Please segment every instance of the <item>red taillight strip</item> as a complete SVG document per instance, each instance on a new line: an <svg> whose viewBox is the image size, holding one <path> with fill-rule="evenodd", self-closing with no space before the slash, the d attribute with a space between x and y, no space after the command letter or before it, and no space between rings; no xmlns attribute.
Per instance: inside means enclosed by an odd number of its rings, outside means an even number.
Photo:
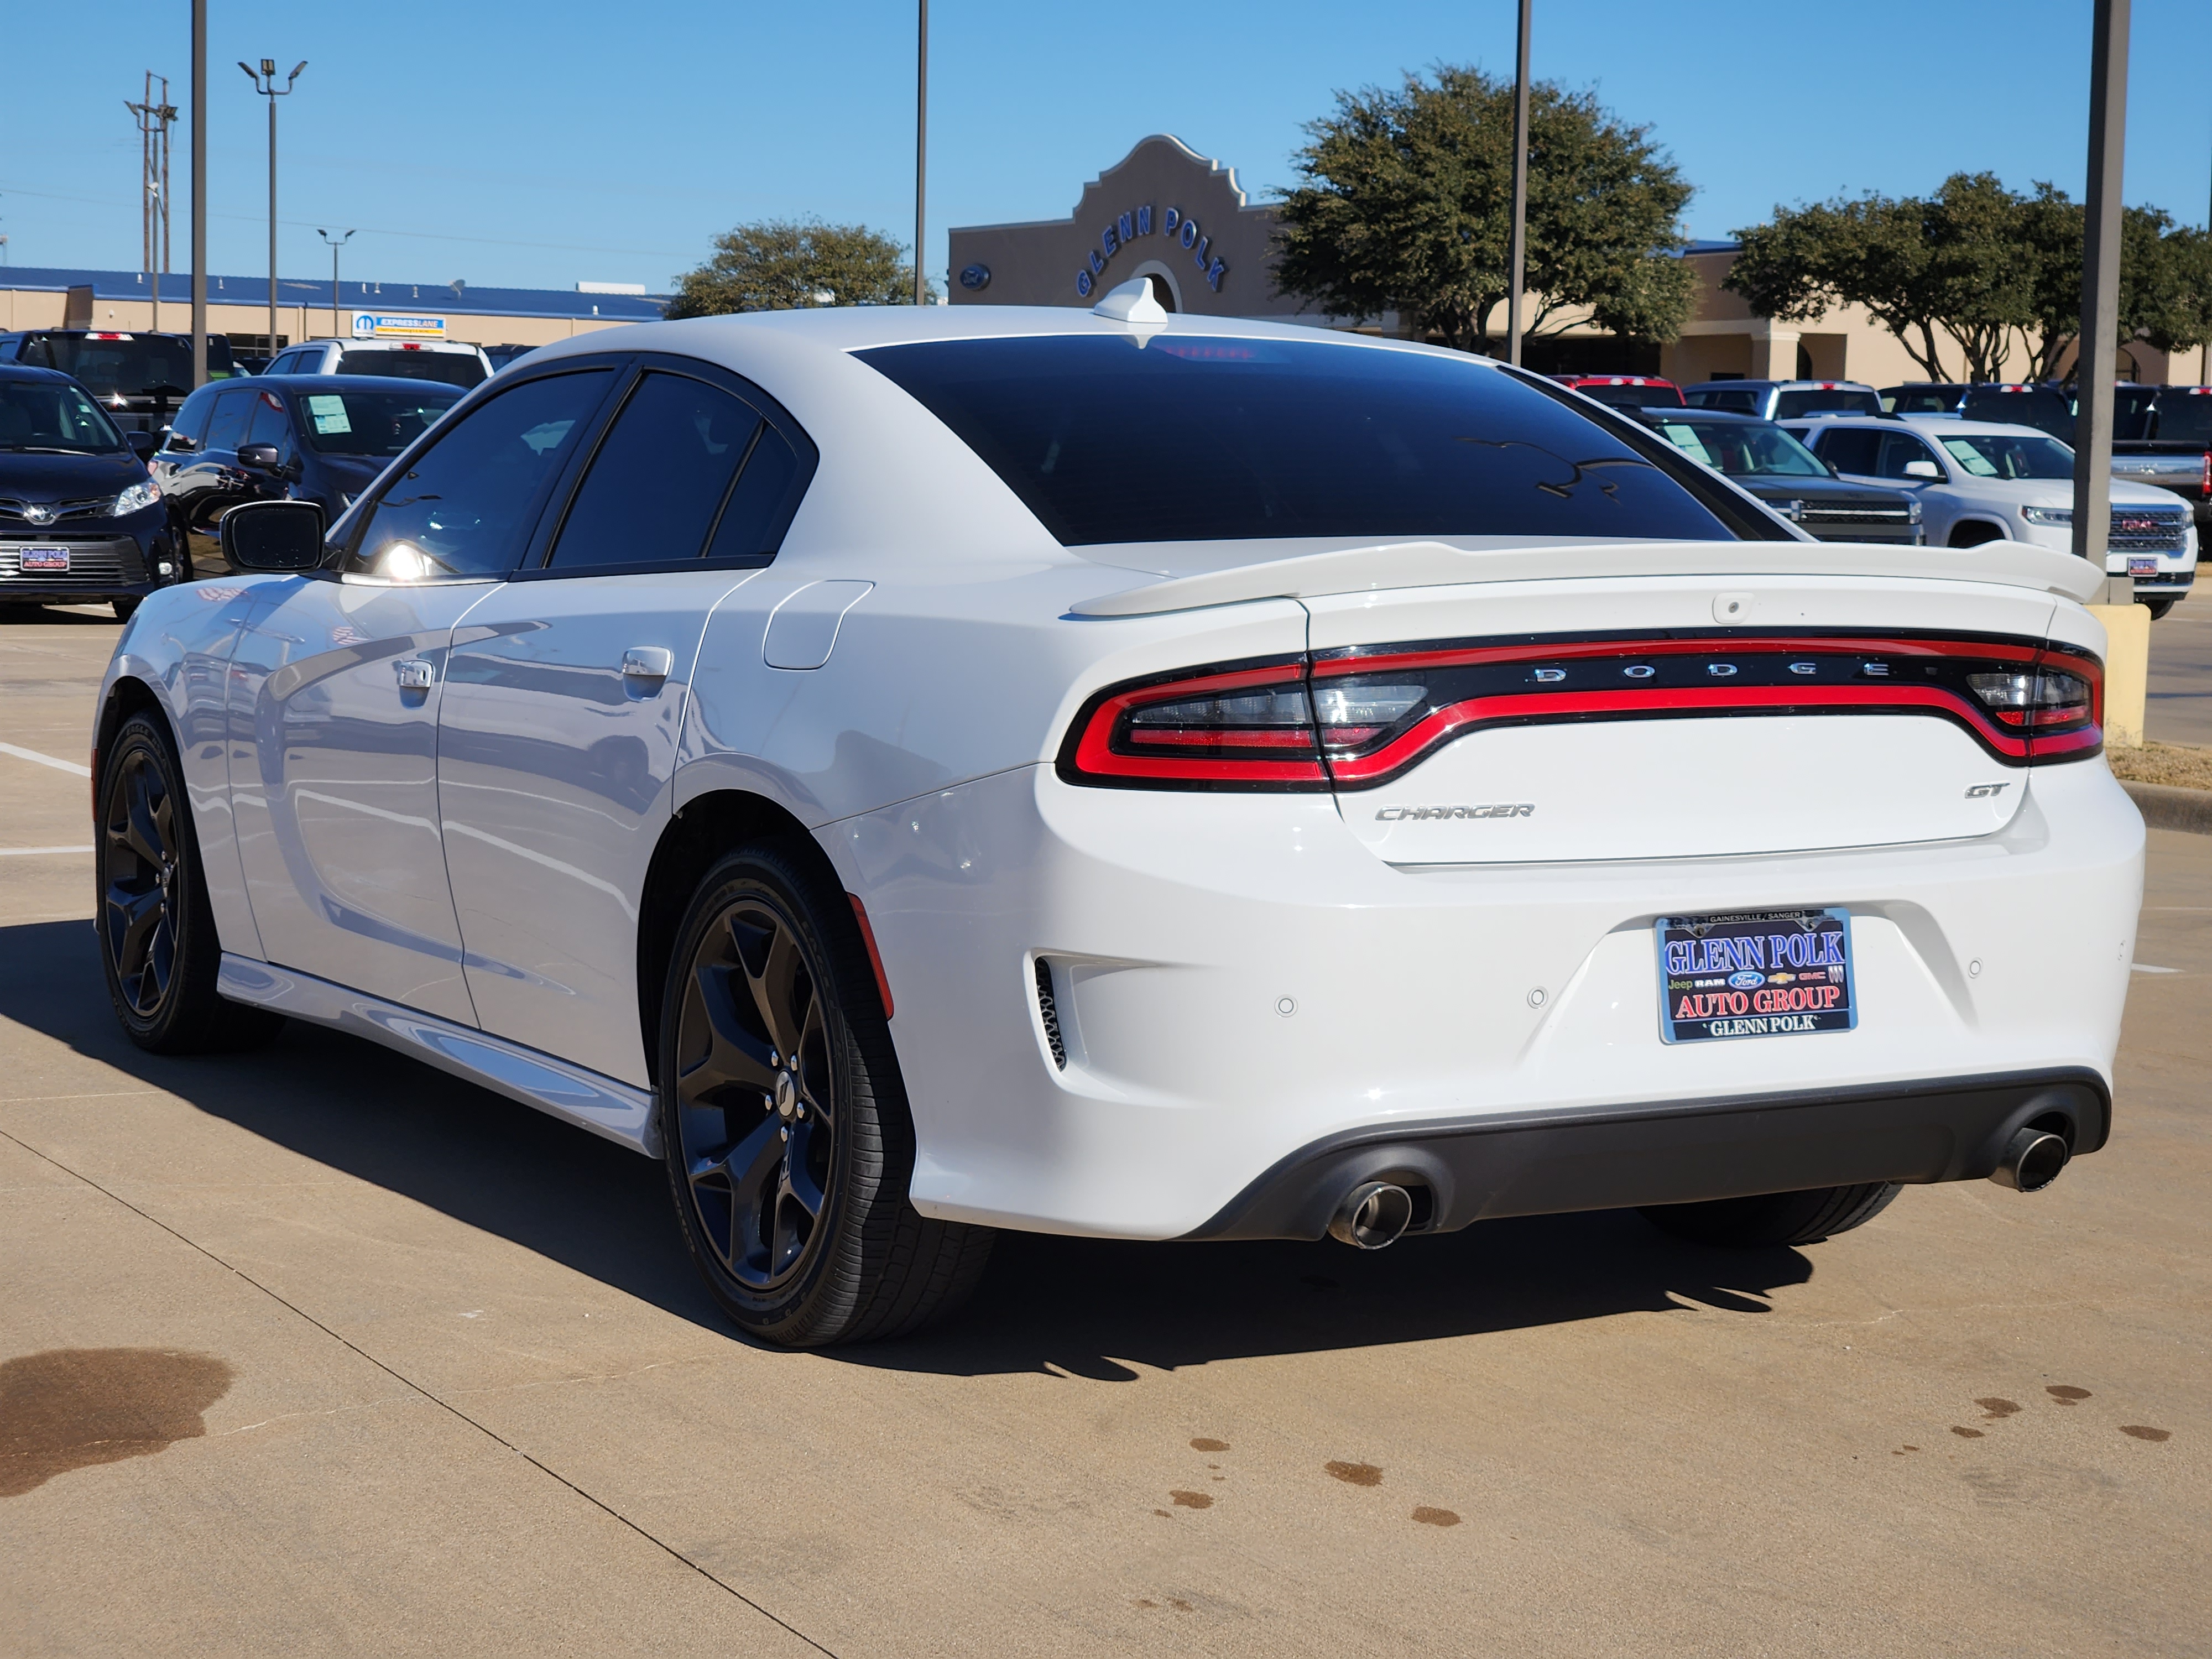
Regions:
<svg viewBox="0 0 2212 1659"><path fill-rule="evenodd" d="M1442 743L1483 726L1505 723L1539 723L1613 714L1717 714L1850 708L1860 713L1892 708L1900 713L1929 711L1961 721L1999 756L2017 763L2029 758L2030 740L2000 729L1962 696L1937 686L1888 686L1689 688L1636 691L1520 693L1473 698L1434 711L1374 754L1355 758L1331 758L1330 769L1339 787L1359 787L1384 781Z"/></svg>
<svg viewBox="0 0 2212 1659"><path fill-rule="evenodd" d="M2036 646L1999 641L1899 638L1887 636L1747 635L1630 640L1571 641L1396 652L1374 655L1317 657L1312 670L1316 677L1395 672L1402 669L1469 665L1519 661L1547 662L1607 657L1633 659L1647 656L1691 654L1768 654L1795 652L1875 653L1886 656L1955 657L2033 664L2041 653Z"/></svg>
<svg viewBox="0 0 2212 1659"><path fill-rule="evenodd" d="M1235 747L1294 749L1311 753L1316 746L1311 730L1261 729L1238 730L1148 727L1133 728L1127 740L1133 743L1211 748Z"/></svg>
<svg viewBox="0 0 2212 1659"><path fill-rule="evenodd" d="M1110 740L1123 714L1152 703L1182 702L1222 692L1265 684L1297 685L1304 681L1304 664L1293 662L1164 682L1116 693L1102 700L1087 715L1073 759L1078 774L1133 781L1325 785L1327 779L1318 759L1287 760L1135 756L1114 752ZM1254 748L1280 747L1273 739L1304 734L1264 732L1249 735Z"/></svg>

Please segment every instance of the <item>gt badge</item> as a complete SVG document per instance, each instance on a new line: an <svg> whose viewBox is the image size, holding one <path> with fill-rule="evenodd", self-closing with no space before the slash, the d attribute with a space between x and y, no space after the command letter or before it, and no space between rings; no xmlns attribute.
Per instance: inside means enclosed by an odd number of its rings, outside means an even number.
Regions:
<svg viewBox="0 0 2212 1659"><path fill-rule="evenodd" d="M1976 784L1965 790L1965 799L1981 799L1996 797L2009 786L2008 781Z"/></svg>

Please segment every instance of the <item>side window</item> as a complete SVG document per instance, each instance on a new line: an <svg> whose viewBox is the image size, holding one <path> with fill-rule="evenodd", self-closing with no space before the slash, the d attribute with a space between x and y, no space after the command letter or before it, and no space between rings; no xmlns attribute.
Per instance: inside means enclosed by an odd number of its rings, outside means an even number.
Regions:
<svg viewBox="0 0 2212 1659"><path fill-rule="evenodd" d="M1818 434L1816 454L1840 472L1870 477L1875 473L1881 441L1884 434L1875 431L1850 428L1831 428Z"/></svg>
<svg viewBox="0 0 2212 1659"><path fill-rule="evenodd" d="M763 560L773 556L797 504L798 486L803 483L801 460L790 444L773 426L764 422L718 526L708 556L714 558L753 558Z"/></svg>
<svg viewBox="0 0 2212 1659"><path fill-rule="evenodd" d="M171 441L167 447L174 450L185 447L173 441L183 438L189 446L197 447L205 434L213 410L216 394L210 390L191 396L179 410L171 425Z"/></svg>
<svg viewBox="0 0 2212 1659"><path fill-rule="evenodd" d="M212 419L203 447L208 450L234 451L242 439L253 394L243 388L224 391L216 399Z"/></svg>
<svg viewBox="0 0 2212 1659"><path fill-rule="evenodd" d="M272 444L283 448L289 447L290 436L289 422L281 397L265 391L258 391L253 394L252 411L244 442Z"/></svg>
<svg viewBox="0 0 2212 1659"><path fill-rule="evenodd" d="M1901 434L1881 434L1881 447L1877 477L1901 479L1916 477L1941 479L1946 475L1934 455L1917 437ZM1915 463L1922 464L1917 472L1910 470Z"/></svg>
<svg viewBox="0 0 2212 1659"><path fill-rule="evenodd" d="M729 488L762 421L750 405L710 384L674 374L647 373L628 397L595 455L563 524L548 563L555 567L586 568L699 559Z"/></svg>
<svg viewBox="0 0 2212 1659"><path fill-rule="evenodd" d="M528 380L480 405L447 429L387 489L371 511L349 567L402 581L505 574L532 530L545 494L568 462L609 385L613 371L603 368Z"/></svg>

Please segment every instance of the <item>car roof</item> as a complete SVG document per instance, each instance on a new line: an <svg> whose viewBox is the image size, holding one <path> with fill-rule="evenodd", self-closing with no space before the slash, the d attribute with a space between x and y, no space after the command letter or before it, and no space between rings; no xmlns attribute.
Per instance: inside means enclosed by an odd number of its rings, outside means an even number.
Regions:
<svg viewBox="0 0 2212 1659"><path fill-rule="evenodd" d="M404 340L392 338L346 338L337 337L324 337L320 338L298 343L301 345L337 345L343 349L409 349L437 352L453 352L474 355L482 350L477 345L451 340Z"/></svg>
<svg viewBox="0 0 2212 1659"><path fill-rule="evenodd" d="M1643 406L1645 413L1673 419L1760 426L1764 427L1777 424L1765 417L1741 411L1668 404Z"/></svg>
<svg viewBox="0 0 2212 1659"><path fill-rule="evenodd" d="M364 390L421 392L427 388L450 394L456 402L471 388L457 387L447 382L414 377L354 374L286 374L275 376L247 377L245 382L252 389L283 389L300 392L334 392Z"/></svg>
<svg viewBox="0 0 2212 1659"><path fill-rule="evenodd" d="M2023 424L1972 421L1932 414L1909 413L1875 416L1863 416L1820 418L1822 427L1869 428L1893 431L1901 427L1928 435L1954 436L1962 435L2051 436L2039 428ZM1794 417L1784 425L1811 424L1812 417Z"/></svg>
<svg viewBox="0 0 2212 1659"><path fill-rule="evenodd" d="M44 367L10 362L0 364L0 379L32 381L70 381L72 377L61 371Z"/></svg>

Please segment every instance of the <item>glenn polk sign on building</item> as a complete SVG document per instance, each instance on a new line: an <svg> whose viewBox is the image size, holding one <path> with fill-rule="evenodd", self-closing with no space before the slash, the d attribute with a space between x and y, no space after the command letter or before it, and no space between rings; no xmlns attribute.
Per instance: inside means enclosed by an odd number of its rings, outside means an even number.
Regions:
<svg viewBox="0 0 2212 1659"><path fill-rule="evenodd" d="M1268 206L1249 206L1231 168L1199 155L1170 136L1144 138L1124 159L1085 186L1069 219L954 228L950 233L954 302L1088 306L1097 295L1139 276L1152 278L1156 295L1171 309L1203 314L1254 317L1297 315L1300 303L1275 295L1271 273L1275 214Z"/></svg>

